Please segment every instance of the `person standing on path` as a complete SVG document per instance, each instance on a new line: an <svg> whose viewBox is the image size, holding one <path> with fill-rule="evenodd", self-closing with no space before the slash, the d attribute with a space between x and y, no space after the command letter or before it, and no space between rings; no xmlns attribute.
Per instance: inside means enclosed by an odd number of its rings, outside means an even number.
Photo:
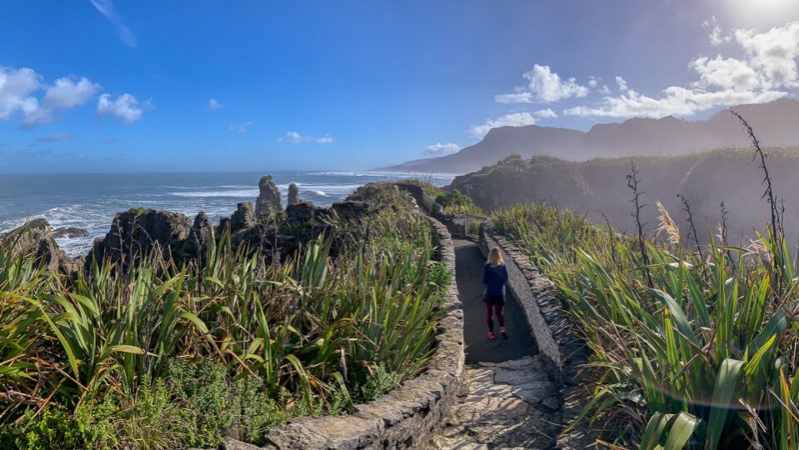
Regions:
<svg viewBox="0 0 799 450"><path fill-rule="evenodd" d="M500 328L500 332L503 339L507 339L508 335L504 325L504 316L503 311L505 291L505 285L508 280L508 273L499 249L495 247L490 250L488 260L483 267L482 282L485 287L485 291L483 300L486 306L486 322L488 329L487 336L490 341L496 338L493 332L494 324L493 316L496 316Z"/></svg>

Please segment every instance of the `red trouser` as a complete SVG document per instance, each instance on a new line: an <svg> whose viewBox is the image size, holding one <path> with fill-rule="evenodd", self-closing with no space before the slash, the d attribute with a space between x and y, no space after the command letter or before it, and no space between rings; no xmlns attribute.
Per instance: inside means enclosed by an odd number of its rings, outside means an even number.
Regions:
<svg viewBox="0 0 799 450"><path fill-rule="evenodd" d="M493 317L495 314L500 327L504 327L504 316L503 312L504 300L503 296L486 295L484 298L484 302L486 307L486 323L489 331L493 331Z"/></svg>

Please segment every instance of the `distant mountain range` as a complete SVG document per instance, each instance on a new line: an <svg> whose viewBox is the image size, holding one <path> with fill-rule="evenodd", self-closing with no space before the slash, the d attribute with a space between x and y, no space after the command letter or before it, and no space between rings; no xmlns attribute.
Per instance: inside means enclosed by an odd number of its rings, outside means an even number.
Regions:
<svg viewBox="0 0 799 450"><path fill-rule="evenodd" d="M705 121L684 121L672 116L656 119L633 118L623 122L596 125L587 132L570 129L535 126L494 128L478 143L451 155L410 161L394 166L384 167L379 170L408 172L467 173L502 160L511 155L517 154L526 159L538 155L548 155L571 160L582 160L600 157L615 157L635 155L680 155L715 149L751 146L751 140L738 119L727 108ZM789 147L799 146L799 100L781 99L769 103L736 106L732 109L746 119L753 129L762 146Z"/></svg>

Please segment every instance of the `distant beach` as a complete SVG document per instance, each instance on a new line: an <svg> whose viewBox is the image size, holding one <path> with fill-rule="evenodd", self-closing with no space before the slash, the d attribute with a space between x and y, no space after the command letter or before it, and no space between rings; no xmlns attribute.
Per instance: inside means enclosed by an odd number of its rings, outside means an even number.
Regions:
<svg viewBox="0 0 799 450"><path fill-rule="evenodd" d="M447 174L323 171L273 171L272 172L208 173L45 174L11 175L0 175L0 232L10 230L34 218L45 218L53 228L71 227L88 230L88 237L56 238L58 245L71 257L87 254L94 238L106 235L116 213L140 207L184 213L192 219L200 211L204 211L212 222L217 223L221 217L230 217L239 202L254 202L258 194L258 181L264 175L271 175L281 194L285 205L289 183L295 183L299 188L300 198L323 207L342 200L360 186L374 181L394 181L407 178L416 178L441 186L449 184L455 176Z"/></svg>

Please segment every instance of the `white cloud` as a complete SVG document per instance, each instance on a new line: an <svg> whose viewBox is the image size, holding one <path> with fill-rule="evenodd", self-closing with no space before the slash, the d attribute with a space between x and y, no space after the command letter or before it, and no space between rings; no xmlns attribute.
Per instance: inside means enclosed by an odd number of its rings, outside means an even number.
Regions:
<svg viewBox="0 0 799 450"><path fill-rule="evenodd" d="M501 94L495 96L495 102L505 104L528 103L532 103L533 98L533 94L530 92L515 92L517 93Z"/></svg>
<svg viewBox="0 0 799 450"><path fill-rule="evenodd" d="M577 84L575 78L561 79L557 73L553 73L548 65L544 66L535 64L533 69L522 75L529 81L527 87L517 87L516 92L508 94L502 94L495 96L495 101L502 103L530 103L534 101L546 103L555 102L564 99L575 97L579 98L587 95L589 91L587 87ZM596 84L596 79L592 78L589 82L589 85Z"/></svg>
<svg viewBox="0 0 799 450"><path fill-rule="evenodd" d="M20 106L20 110L22 113L22 128L28 129L54 121L53 113L52 110L41 106L36 98L32 97L26 97Z"/></svg>
<svg viewBox="0 0 799 450"><path fill-rule="evenodd" d="M535 116L543 118L557 118L558 116L556 112L549 108L546 109L540 110L539 110L534 113Z"/></svg>
<svg viewBox="0 0 799 450"><path fill-rule="evenodd" d="M62 141L72 139L73 135L69 133L57 133L57 134L50 136L37 139L37 142L45 142L45 143Z"/></svg>
<svg viewBox="0 0 799 450"><path fill-rule="evenodd" d="M58 79L50 86L47 89L43 99L43 104L50 108L61 108L68 109L85 104L101 89L100 85L91 81L84 77L80 78L77 82L74 77L63 77Z"/></svg>
<svg viewBox="0 0 799 450"><path fill-rule="evenodd" d="M530 113L525 112L521 113L514 113L503 116L494 120L487 120L484 124L472 126L469 130L470 134L479 139L483 138L487 134L490 129L506 126L511 126L515 127L531 125L535 124L535 120Z"/></svg>
<svg viewBox="0 0 799 450"><path fill-rule="evenodd" d="M736 91L750 91L759 88L762 84L760 78L755 69L744 61L733 58L722 58L719 54L715 58L711 59L704 57L698 58L690 62L689 67L693 68L700 76L700 80L693 83L693 86L704 89L712 88L729 89Z"/></svg>
<svg viewBox="0 0 799 450"><path fill-rule="evenodd" d="M116 29L118 37L129 47L136 47L138 46L136 37L130 29L123 24L122 18L116 11L112 0L89 0L92 4L107 20L113 24Z"/></svg>
<svg viewBox="0 0 799 450"><path fill-rule="evenodd" d="M717 23L717 18L714 16L710 19L702 22L702 28L710 30L709 39L710 43L715 46L719 45L725 42L729 42L732 37L723 35L723 31Z"/></svg>
<svg viewBox="0 0 799 450"><path fill-rule="evenodd" d="M277 140L278 143L287 143L294 144L309 143L328 144L336 141L330 136L326 135L322 137L318 137L304 136L297 132L287 132L285 137L279 137Z"/></svg>
<svg viewBox="0 0 799 450"><path fill-rule="evenodd" d="M97 115L112 115L118 117L123 123L130 124L141 119L143 112L143 108L139 106L139 103L133 95L126 93L121 95L114 101L111 100L111 95L106 93L100 96L97 106ZM153 107L149 99L144 106L149 107Z"/></svg>
<svg viewBox="0 0 799 450"><path fill-rule="evenodd" d="M427 147L423 153L424 155L433 157L449 155L457 152L461 149L459 145L452 143L440 144L442 143L437 143Z"/></svg>
<svg viewBox="0 0 799 450"><path fill-rule="evenodd" d="M40 77L33 69L27 68L18 69L10 67L0 67L0 121L10 120L18 111L23 117L23 122L31 125L44 119L39 111L41 109L37 98L30 95L44 87Z"/></svg>
<svg viewBox="0 0 799 450"><path fill-rule="evenodd" d="M22 128L30 128L51 122L57 117L57 111L76 108L89 102L97 93L101 89L100 85L84 77L79 78L73 75L56 79L53 83L48 85L39 74L30 68L24 68L4 67L0 66L0 121L10 120L16 117L21 117ZM39 93L43 90L44 94Z"/></svg>
<svg viewBox="0 0 799 450"><path fill-rule="evenodd" d="M617 96L606 95L598 105L591 106L583 105L564 110L565 115L624 118L629 117L642 117L659 118L667 115L688 116L717 107L727 107L741 104L764 103L789 95L789 90L799 86L799 71L796 64L799 54L799 22L792 22L761 33L751 29L739 29L733 31L734 41L730 39L730 44L735 44L743 53L743 58L732 58L719 54L712 58L704 56L696 57L688 65L699 78L686 86L671 86L664 89L656 96L644 95L628 87L621 77L616 78L622 93Z"/></svg>
<svg viewBox="0 0 799 450"><path fill-rule="evenodd" d="M628 87L627 82L621 77L616 75L615 80L616 82L620 91L624 92L628 91Z"/></svg>
<svg viewBox="0 0 799 450"><path fill-rule="evenodd" d="M745 50L748 64L761 75L764 88L797 87L797 72L796 59L799 55L799 22L793 22L780 27L776 27L764 33L757 34L754 30L738 30L734 32L735 40Z"/></svg>
<svg viewBox="0 0 799 450"><path fill-rule="evenodd" d="M588 93L588 88L578 85L573 77L563 81L557 73L552 73L549 66L545 66L535 65L533 69L523 76L530 81L529 86L530 91L536 95L540 101L547 103L573 97L585 97Z"/></svg>
<svg viewBox="0 0 799 450"><path fill-rule="evenodd" d="M253 123L254 122L248 121L238 125L233 125L229 126L229 130L234 132L237 131L241 133L247 133L247 132L249 128Z"/></svg>
<svg viewBox="0 0 799 450"><path fill-rule="evenodd" d="M738 92L730 90L711 92L687 89L680 87L670 87L662 91L664 95L659 98L648 97L630 89L626 94L616 97L605 97L601 105L597 107L578 106L564 111L567 115L622 118L635 117L660 118L668 115L683 116L689 116L699 111L704 111L719 106L733 106L741 104L769 102L785 96L788 93L775 91L759 92Z"/></svg>
<svg viewBox="0 0 799 450"><path fill-rule="evenodd" d="M209 102L209 108L210 110L214 110L222 107L221 103L220 103L216 100L212 98L211 98Z"/></svg>

